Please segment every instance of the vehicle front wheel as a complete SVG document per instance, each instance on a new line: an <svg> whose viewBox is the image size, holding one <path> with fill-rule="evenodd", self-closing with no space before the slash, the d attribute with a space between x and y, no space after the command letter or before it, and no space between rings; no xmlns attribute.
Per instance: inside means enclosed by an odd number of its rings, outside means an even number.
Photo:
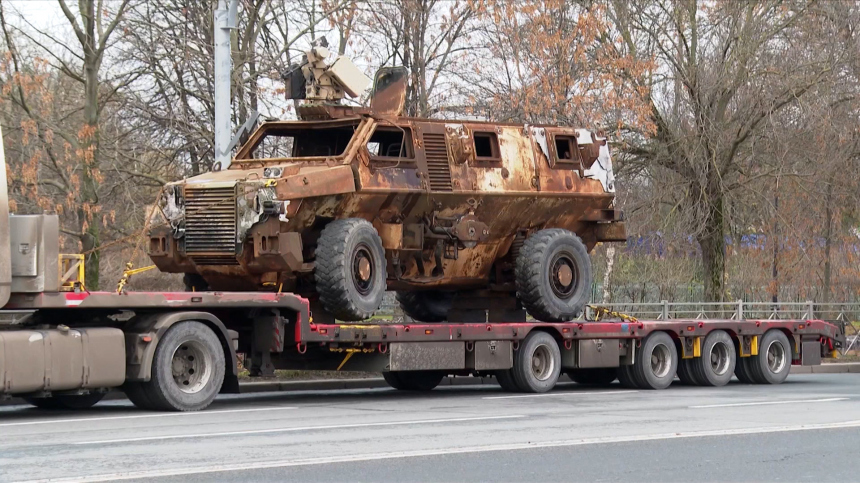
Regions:
<svg viewBox="0 0 860 483"><path fill-rule="evenodd" d="M405 314L418 321L425 322L442 322L446 320L454 298L454 293L438 291L397 291L396 298Z"/></svg>

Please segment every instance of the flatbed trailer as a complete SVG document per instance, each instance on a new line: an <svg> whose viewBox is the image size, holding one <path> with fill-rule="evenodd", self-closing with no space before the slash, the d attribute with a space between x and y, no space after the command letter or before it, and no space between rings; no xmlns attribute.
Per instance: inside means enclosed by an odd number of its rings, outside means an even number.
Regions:
<svg viewBox="0 0 860 483"><path fill-rule="evenodd" d="M120 293L48 292L31 294L14 294L0 312L0 396L20 396L42 408L75 408L92 406L111 388L121 388L138 407L161 410L198 410L206 408L219 393L238 392L238 376L243 363L252 377L271 377L276 369L366 371L381 372L392 387L404 390L432 390L446 374L494 376L506 391L543 392L551 390L564 372L582 384L609 384L618 379L626 388L666 389L677 376L686 385L724 386L733 375L745 383L774 384L784 382L791 365L816 365L844 342L841 327L821 320L722 320L718 319L577 321L568 323L500 322L393 323L377 319L360 324L314 323L308 300L291 293L135 292Z"/></svg>

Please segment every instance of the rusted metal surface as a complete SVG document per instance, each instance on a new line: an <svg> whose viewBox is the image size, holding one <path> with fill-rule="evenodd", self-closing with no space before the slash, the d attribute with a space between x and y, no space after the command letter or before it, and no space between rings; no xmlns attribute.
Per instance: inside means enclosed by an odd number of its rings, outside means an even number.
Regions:
<svg viewBox="0 0 860 483"><path fill-rule="evenodd" d="M402 114L405 104L407 85L407 70L403 67L389 67L380 69L375 76L373 91L371 97L371 110L375 115L382 116L399 116Z"/></svg>

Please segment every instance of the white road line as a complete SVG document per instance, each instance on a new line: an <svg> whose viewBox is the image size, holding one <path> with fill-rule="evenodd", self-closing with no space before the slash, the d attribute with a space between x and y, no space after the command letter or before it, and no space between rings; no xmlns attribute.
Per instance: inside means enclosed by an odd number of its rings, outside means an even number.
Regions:
<svg viewBox="0 0 860 483"><path fill-rule="evenodd" d="M578 392L554 392L539 394L518 395L508 396L493 396L483 397L484 400L507 399L525 398L544 397L554 397L577 396L600 395L611 394L618 395L639 392L636 390L617 390L613 391L600 391Z"/></svg>
<svg viewBox="0 0 860 483"><path fill-rule="evenodd" d="M311 426L238 431L224 432L158 436L81 442L69 443L73 445L91 445L125 443L182 439L191 439L215 437L280 433L303 431L361 428L406 425L413 425L493 420L524 418L526 415L509 415L505 416L496 416L440 419L397 421L393 421L374 423L364 423L337 425Z"/></svg>
<svg viewBox="0 0 860 483"><path fill-rule="evenodd" d="M688 406L691 408L698 409L709 408L736 407L751 406L774 405L789 404L812 403L831 402L848 400L850 398L842 397L835 398L812 399L806 400L790 400L768 401L756 402L721 404Z"/></svg>
<svg viewBox="0 0 860 483"><path fill-rule="evenodd" d="M190 412L164 413L121 416L93 417L89 418L61 419L55 419L10 423L0 423L0 428L9 427L39 425L101 421L126 420L153 418L178 417L201 416L236 413L267 411L289 410L298 409L297 407L265 407L263 408L256 408L229 410Z"/></svg>
<svg viewBox="0 0 860 483"><path fill-rule="evenodd" d="M266 469L392 459L515 450L636 442L685 438L730 436L816 430L856 428L860 427L860 420L846 422L802 425L730 429L689 432L605 437L531 443L519 443L392 452L335 456L314 458L241 463L200 467L180 468L83 476L57 479L35 480L25 483L48 482L79 482L84 483L149 478L161 478L174 476L208 474L235 471L245 471Z"/></svg>

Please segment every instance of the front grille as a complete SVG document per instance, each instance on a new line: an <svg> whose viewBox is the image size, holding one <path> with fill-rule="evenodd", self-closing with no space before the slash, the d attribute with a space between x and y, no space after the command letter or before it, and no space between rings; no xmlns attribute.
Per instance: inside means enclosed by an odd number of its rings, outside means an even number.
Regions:
<svg viewBox="0 0 860 483"><path fill-rule="evenodd" d="M234 187L216 188L185 188L185 249L186 255L193 259L197 264L207 264L220 265L237 263L235 258L236 250L236 200Z"/></svg>
<svg viewBox="0 0 860 483"><path fill-rule="evenodd" d="M443 134L435 134L427 133L423 135L426 163L427 161L429 182L431 191L452 191L451 175L445 137Z"/></svg>

